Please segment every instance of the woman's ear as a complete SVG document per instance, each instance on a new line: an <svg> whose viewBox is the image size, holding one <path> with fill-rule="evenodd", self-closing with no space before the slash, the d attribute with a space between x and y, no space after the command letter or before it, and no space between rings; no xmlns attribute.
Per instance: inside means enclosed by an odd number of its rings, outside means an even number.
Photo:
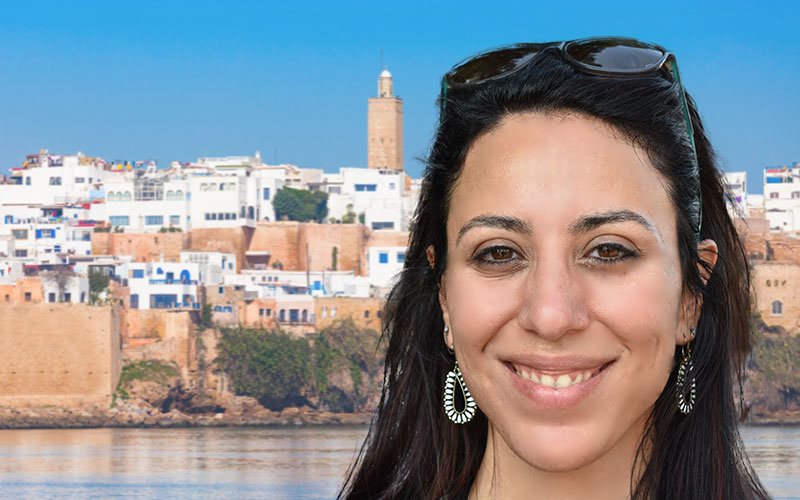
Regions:
<svg viewBox="0 0 800 500"><path fill-rule="evenodd" d="M704 284L707 284L710 275L714 268L718 257L718 248L715 242L709 238L698 243L697 252L701 261L705 263L705 267L698 263L698 268L700 275L703 280Z"/></svg>
<svg viewBox="0 0 800 500"><path fill-rule="evenodd" d="M453 344L452 329L450 326L450 320L447 308L446 296L445 275L443 273L439 283L439 294L438 292L439 301L442 312L444 323L448 329L445 335L445 342L448 347L452 349ZM426 248L426 255L431 269L435 269L435 252L433 246L431 245Z"/></svg>
<svg viewBox="0 0 800 500"><path fill-rule="evenodd" d="M696 329L703 303L703 299L701 294L693 294L686 291L682 300L682 311L680 325L676 334L676 341L677 345L683 345L692 340L693 338L691 331ZM713 240L707 239L698 243L697 251L698 256L702 263L698 263L698 271L704 284L706 285L716 264L718 256L718 248L716 244Z"/></svg>

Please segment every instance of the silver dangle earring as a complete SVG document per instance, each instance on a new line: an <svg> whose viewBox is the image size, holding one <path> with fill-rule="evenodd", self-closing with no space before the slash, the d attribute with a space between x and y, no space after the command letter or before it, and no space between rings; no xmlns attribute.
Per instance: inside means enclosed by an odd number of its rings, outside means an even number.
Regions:
<svg viewBox="0 0 800 500"><path fill-rule="evenodd" d="M464 424L472 420L475 414L476 408L476 404L464 380L456 359L454 367L447 375L445 383L444 396L444 409L447 416L451 421L457 424ZM460 390L463 397L464 407L462 410L458 410L455 405L455 398L456 390ZM445 335L445 342L447 346L446 336L450 328L446 326L444 331Z"/></svg>
<svg viewBox="0 0 800 500"><path fill-rule="evenodd" d="M690 343L694 338L696 330L690 328L690 338L684 345L682 349L682 359L679 368L676 381L677 389L676 393L678 404L678 408L684 415L688 415L694 407L696 400L696 381L693 372L694 369L691 357L691 350ZM684 334L684 341L686 339Z"/></svg>

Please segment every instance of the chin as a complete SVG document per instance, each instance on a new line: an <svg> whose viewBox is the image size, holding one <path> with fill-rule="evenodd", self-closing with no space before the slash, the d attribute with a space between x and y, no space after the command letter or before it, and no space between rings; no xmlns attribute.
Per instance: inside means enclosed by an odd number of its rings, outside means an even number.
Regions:
<svg viewBox="0 0 800 500"><path fill-rule="evenodd" d="M555 429L548 426L543 426L535 430L520 429L519 439L513 439L508 443L513 452L523 461L534 468L546 472L559 473L577 470L585 467L591 464L609 450L609 444L599 437L599 433L586 428L578 429L567 427L559 427Z"/></svg>

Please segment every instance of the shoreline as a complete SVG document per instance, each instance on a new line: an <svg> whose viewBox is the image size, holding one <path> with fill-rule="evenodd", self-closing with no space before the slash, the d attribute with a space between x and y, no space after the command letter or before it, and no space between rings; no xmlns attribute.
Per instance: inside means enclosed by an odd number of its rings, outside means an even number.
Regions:
<svg viewBox="0 0 800 500"><path fill-rule="evenodd" d="M174 409L166 413L152 409L130 408L116 408L106 409L95 407L79 409L58 407L0 408L0 430L29 429L130 428L181 428L204 427L296 427L352 425L369 425L373 415L369 413L338 413L316 410L307 407L295 408L287 408L279 412L263 409L242 412L234 411L227 411L220 413L184 413Z"/></svg>

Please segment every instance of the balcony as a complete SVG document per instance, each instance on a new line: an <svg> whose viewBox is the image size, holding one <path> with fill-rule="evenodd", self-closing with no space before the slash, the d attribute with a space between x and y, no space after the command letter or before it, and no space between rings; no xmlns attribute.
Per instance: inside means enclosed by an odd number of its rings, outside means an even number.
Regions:
<svg viewBox="0 0 800 500"><path fill-rule="evenodd" d="M170 279L150 279L148 284L155 285L169 285L173 284L192 285L196 285L198 284L197 280L192 280Z"/></svg>

